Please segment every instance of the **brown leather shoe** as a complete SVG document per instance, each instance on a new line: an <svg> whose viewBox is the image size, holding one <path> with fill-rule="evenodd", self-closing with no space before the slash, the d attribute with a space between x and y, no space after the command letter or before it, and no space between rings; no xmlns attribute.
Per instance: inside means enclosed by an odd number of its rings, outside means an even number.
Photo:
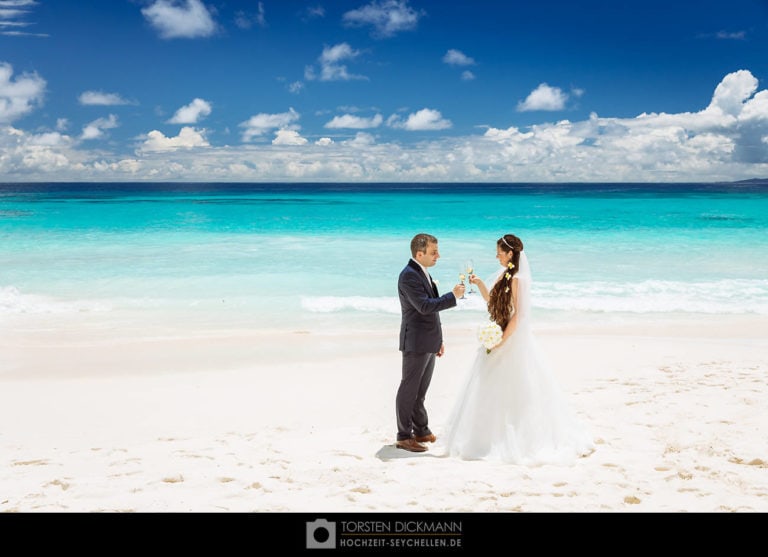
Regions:
<svg viewBox="0 0 768 557"><path fill-rule="evenodd" d="M396 447L402 449L413 452L424 452L428 450L428 448L418 442L413 438L408 438L410 439L398 440L396 443Z"/></svg>
<svg viewBox="0 0 768 557"><path fill-rule="evenodd" d="M437 438L434 434L430 433L430 434L423 436L418 436L414 437L414 440L420 443L423 443L428 442L432 443L436 442Z"/></svg>

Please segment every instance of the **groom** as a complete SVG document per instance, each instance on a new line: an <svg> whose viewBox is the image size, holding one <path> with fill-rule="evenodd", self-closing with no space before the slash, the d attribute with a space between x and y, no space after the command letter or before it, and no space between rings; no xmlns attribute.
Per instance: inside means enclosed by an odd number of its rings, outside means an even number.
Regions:
<svg viewBox="0 0 768 557"><path fill-rule="evenodd" d="M437 357L441 357L444 352L441 324L438 312L456 306L458 298L464 295L465 288L463 284L456 285L450 293L438 297L437 288L426 269L435 265L440 256L438 249L438 240L434 236L424 233L415 235L410 246L412 257L398 277L398 290L402 316L398 350L402 351L402 378L396 395L397 437L396 447L413 452L424 452L428 447L422 443L437 441L428 426L428 418L424 403Z"/></svg>

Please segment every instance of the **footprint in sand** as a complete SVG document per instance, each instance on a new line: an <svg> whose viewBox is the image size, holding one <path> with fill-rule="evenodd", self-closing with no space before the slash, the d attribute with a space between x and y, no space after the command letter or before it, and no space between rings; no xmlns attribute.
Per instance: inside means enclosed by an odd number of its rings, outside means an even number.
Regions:
<svg viewBox="0 0 768 557"><path fill-rule="evenodd" d="M60 487L63 491L66 491L70 486L70 484L66 482L56 479L44 484L44 487L52 486L56 486Z"/></svg>
<svg viewBox="0 0 768 557"><path fill-rule="evenodd" d="M763 460L759 458L755 458L746 463L742 458L736 457L732 457L727 460L732 463L752 466L756 466L760 468L768 468L768 464Z"/></svg>
<svg viewBox="0 0 768 557"><path fill-rule="evenodd" d="M350 457L354 458L358 460L363 460L363 457L346 452L340 451L335 451L334 454L338 456L343 456Z"/></svg>
<svg viewBox="0 0 768 557"><path fill-rule="evenodd" d="M37 460L21 461L16 461L11 464L14 466L20 466L43 465L48 465L49 463L48 459L35 459Z"/></svg>

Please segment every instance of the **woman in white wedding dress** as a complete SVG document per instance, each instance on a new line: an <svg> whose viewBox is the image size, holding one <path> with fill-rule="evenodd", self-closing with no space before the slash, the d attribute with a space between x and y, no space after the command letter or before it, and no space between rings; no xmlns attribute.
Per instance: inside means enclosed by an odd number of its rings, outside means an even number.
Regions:
<svg viewBox="0 0 768 557"><path fill-rule="evenodd" d="M470 283L477 285L488 306L490 319L500 325L503 332L502 339L488 354L484 346L479 347L475 360L448 420L442 440L447 455L468 459L489 459L521 464L541 464L546 463L567 464L594 450L593 441L587 429L570 410L553 374L544 360L531 329L530 317L531 301L531 275L521 239L508 233L497 241L497 257L502 267L490 289L475 275L469 276Z"/></svg>

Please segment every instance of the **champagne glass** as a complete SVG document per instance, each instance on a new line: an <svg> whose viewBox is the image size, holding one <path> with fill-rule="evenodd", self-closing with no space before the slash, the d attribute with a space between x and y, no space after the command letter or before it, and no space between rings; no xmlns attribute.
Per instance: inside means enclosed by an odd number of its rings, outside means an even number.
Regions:
<svg viewBox="0 0 768 557"><path fill-rule="evenodd" d="M467 275L472 275L474 271L474 266L473 261L472 259L468 259L464 264L464 271L465 271ZM468 293L470 294L475 293L474 286L470 281L470 287Z"/></svg>
<svg viewBox="0 0 768 557"><path fill-rule="evenodd" d="M463 266L462 266L460 271L458 275L460 283L463 285L466 278L464 271L465 270ZM463 294L460 299L464 299L465 297Z"/></svg>

